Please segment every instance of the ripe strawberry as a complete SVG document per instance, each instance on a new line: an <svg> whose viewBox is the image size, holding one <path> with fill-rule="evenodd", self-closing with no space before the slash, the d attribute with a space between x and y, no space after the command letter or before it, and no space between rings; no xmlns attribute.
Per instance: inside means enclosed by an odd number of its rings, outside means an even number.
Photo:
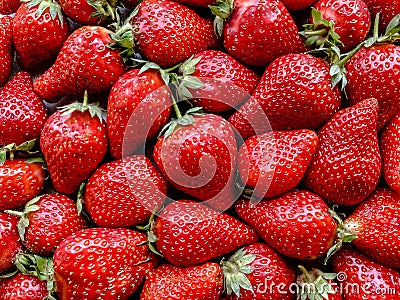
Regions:
<svg viewBox="0 0 400 300"><path fill-rule="evenodd" d="M211 5L215 4L216 0L175 0L175 1L190 7L201 8L208 8L210 4Z"/></svg>
<svg viewBox="0 0 400 300"><path fill-rule="evenodd" d="M44 127L41 134L40 145L55 190L62 193L71 194L77 190L83 181L87 179L103 159L108 149L108 144L105 121L103 122L102 110L95 104L87 104L88 96L85 94L83 103L76 102L67 106L51 115Z"/></svg>
<svg viewBox="0 0 400 300"><path fill-rule="evenodd" d="M223 288L223 277L221 267L217 264L213 262L206 262L206 263L199 265L182 268L167 264L163 264L151 272L147 277L140 296L140 300L161 300L165 299L174 300L179 300L183 299L188 300L218 300Z"/></svg>
<svg viewBox="0 0 400 300"><path fill-rule="evenodd" d="M333 267L335 272L342 274L341 278L346 280L340 283L344 294L344 299L349 300L356 300L360 299L371 300L396 300L400 299L400 295L398 293L400 286L400 274L397 270L386 267L379 264L351 248L342 248L333 258Z"/></svg>
<svg viewBox="0 0 400 300"><path fill-rule="evenodd" d="M28 2L24 2L17 11L14 18L13 31L14 43L19 65L23 69L33 71L49 60L55 58L69 34L69 29L67 21L63 16L59 4L53 0L31 0Z"/></svg>
<svg viewBox="0 0 400 300"><path fill-rule="evenodd" d="M16 12L18 8L21 4L21 1L19 0L0 0L0 14L5 15L12 14Z"/></svg>
<svg viewBox="0 0 400 300"><path fill-rule="evenodd" d="M255 0L219 0L216 5L211 7L212 12L217 16L215 20L215 25L217 33L223 36L223 42L225 47L229 54L245 64L264 67L280 56L291 53L299 53L305 51L303 44L294 21L289 13L282 3L278 0L265 1ZM225 24L222 23L226 20Z"/></svg>
<svg viewBox="0 0 400 300"><path fill-rule="evenodd" d="M7 145L12 143L19 144L39 137L47 118L47 114L43 103L35 93L32 87L32 80L30 76L27 72L22 71L18 73L0 89L0 145Z"/></svg>
<svg viewBox="0 0 400 300"><path fill-rule="evenodd" d="M293 270L285 261L285 260L266 244L258 242L240 249L227 260L221 263L225 278L225 290L229 300L237 299L244 300L260 300L264 299L277 300L282 300L293 299L293 295L289 290L290 286L295 282L295 274ZM243 283L243 277L247 278Z"/></svg>
<svg viewBox="0 0 400 300"><path fill-rule="evenodd" d="M151 69L141 73L139 69L132 69L119 78L113 86L109 95L107 111L107 129L110 142L110 151L112 156L118 159L123 156L123 152L128 155L136 150L141 146L144 146L146 139L151 138L156 136L167 122L170 114L171 108L170 90L165 84L159 72Z"/></svg>
<svg viewBox="0 0 400 300"><path fill-rule="evenodd" d="M272 247L281 254L303 260L311 260L323 256L332 245L335 239L336 235L337 226L335 221L328 212L328 207L320 197L306 190L294 190L281 196L268 200L264 200L258 203L254 203L242 199L237 202L235 207L238 214L242 219L258 232L259 235Z"/></svg>
<svg viewBox="0 0 400 300"><path fill-rule="evenodd" d="M289 54L279 58L269 65L262 77L251 98L235 113L229 119L243 137L246 138L256 133L260 134L269 130L263 121L267 116L273 130L308 129L314 129L320 126L327 120L339 109L341 102L340 93L338 87L333 87L328 64L321 59L307 54Z"/></svg>
<svg viewBox="0 0 400 300"><path fill-rule="evenodd" d="M11 71L13 60L13 35L12 31L13 23L13 18L9 16L2 16L0 19L0 29L1 27L0 36L0 87L4 84L9 77Z"/></svg>
<svg viewBox="0 0 400 300"><path fill-rule="evenodd" d="M0 266L0 273L1 273L12 267L17 256L23 249L23 248L18 232L17 223L18 225L18 217L10 215L6 213L0 211Z"/></svg>
<svg viewBox="0 0 400 300"><path fill-rule="evenodd" d="M126 71L126 67L122 59L119 55L120 51L111 49L107 45L113 41L109 35L113 33L105 28L98 26L83 26L74 31L67 39L63 45L53 65L44 73L37 78L34 83L34 90L41 98L49 102L56 102L66 95L82 95L86 89L90 93L98 93L108 91L116 80Z"/></svg>
<svg viewBox="0 0 400 300"><path fill-rule="evenodd" d="M205 262L217 257L224 255L238 248L258 240L258 236L249 226L242 223L230 215L214 210L203 204L190 200L179 200L171 203L165 207L151 226L152 234L151 236L155 237L155 245L158 251L172 264L176 266L191 266Z"/></svg>
<svg viewBox="0 0 400 300"><path fill-rule="evenodd" d="M281 1L288 10L296 11L299 10L303 10L312 6L317 0L281 0Z"/></svg>
<svg viewBox="0 0 400 300"><path fill-rule="evenodd" d="M145 234L125 228L89 228L72 234L63 241L54 253L54 276L57 294L60 300L105 299L127 299L138 287L144 280L149 271L156 265L156 259L147 246Z"/></svg>
<svg viewBox="0 0 400 300"><path fill-rule="evenodd" d="M138 6L138 12L131 20L137 51L146 59L155 63L162 67L171 67L197 53L217 45L217 38L213 30L212 22L199 16L195 11L179 3L168 0L144 0Z"/></svg>
<svg viewBox="0 0 400 300"><path fill-rule="evenodd" d="M376 17L377 13L379 13L379 20L380 18L379 27L380 31L384 33L385 29L390 22L396 15L400 14L400 2L396 1L388 0L363 0L366 4L367 5L373 19Z"/></svg>
<svg viewBox="0 0 400 300"><path fill-rule="evenodd" d="M35 276L26 275L19 273L14 276L6 279L0 282L0 299L5 300L40 300L44 299L48 296L47 285L46 281L41 280Z"/></svg>
<svg viewBox="0 0 400 300"><path fill-rule="evenodd" d="M253 196L259 199L264 198L270 198L289 191L295 187L300 182L310 163L318 143L318 137L316 133L310 130L304 129L303 130L283 131L276 131L258 136L253 136L246 140L239 150L238 163L238 168L241 179L249 188L253 190Z"/></svg>
<svg viewBox="0 0 400 300"><path fill-rule="evenodd" d="M322 197L328 202L341 205L353 205L359 203L375 190L380 177L381 167L381 159L378 145L377 130L377 116L378 104L375 99L367 99L351 107L343 109L338 112L319 130L318 135L320 141L313 159L305 175L305 185L313 191Z"/></svg>

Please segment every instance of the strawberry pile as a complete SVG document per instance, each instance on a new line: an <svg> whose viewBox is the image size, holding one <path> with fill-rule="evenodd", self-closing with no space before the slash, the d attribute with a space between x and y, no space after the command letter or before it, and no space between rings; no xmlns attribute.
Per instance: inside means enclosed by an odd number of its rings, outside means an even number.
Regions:
<svg viewBox="0 0 400 300"><path fill-rule="evenodd" d="M400 299L400 45L400 1L382 0L88 0L0 0L0 300L81 300L85 299L196 300L272 300Z"/></svg>

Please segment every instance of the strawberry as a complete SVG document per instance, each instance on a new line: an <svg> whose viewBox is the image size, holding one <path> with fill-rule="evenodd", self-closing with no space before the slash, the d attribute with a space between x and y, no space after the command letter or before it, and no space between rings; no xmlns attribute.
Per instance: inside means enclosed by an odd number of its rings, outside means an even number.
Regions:
<svg viewBox="0 0 400 300"><path fill-rule="evenodd" d="M69 34L69 29L67 21L63 16L59 4L53 0L31 0L25 1L17 11L14 18L13 31L14 43L19 65L23 69L33 71L49 60L55 58Z"/></svg>
<svg viewBox="0 0 400 300"><path fill-rule="evenodd" d="M105 227L129 227L143 222L147 220L155 209L161 207L166 199L167 183L160 173L157 171L148 158L142 155L135 155L123 159L110 162L99 167L90 177L86 186L85 195L83 202L87 211L93 220L98 226Z"/></svg>
<svg viewBox="0 0 400 300"><path fill-rule="evenodd" d="M190 7L201 8L208 8L210 4L211 5L215 4L216 1L214 0L175 0L175 1Z"/></svg>
<svg viewBox="0 0 400 300"><path fill-rule="evenodd" d="M110 151L112 156L118 159L123 156L123 150L128 155L145 144L146 139L151 138L156 136L167 122L170 114L171 108L170 90L165 84L159 72L155 70L149 70L142 72L138 69L132 69L119 78L112 88L109 95L107 111L107 130L110 142Z"/></svg>
<svg viewBox="0 0 400 300"><path fill-rule="evenodd" d="M321 59L307 54L290 54L281 57L272 62L265 71L251 98L232 115L229 120L244 138L254 135L256 131L260 134L268 131L268 127L263 120L267 117L273 130L308 129L314 129L320 126L326 121L340 108L341 98L338 87L333 87L328 64Z"/></svg>
<svg viewBox="0 0 400 300"><path fill-rule="evenodd" d="M319 130L318 135L320 141L313 159L305 175L305 185L310 189L322 197L328 202L341 205L353 205L359 203L375 190L380 177L381 169L381 159L378 145L377 128L377 118L378 104L376 99L367 99L354 106L340 110Z"/></svg>
<svg viewBox="0 0 400 300"><path fill-rule="evenodd" d="M0 299L5 300L40 300L44 299L48 296L47 285L46 281L42 281L37 277L23 274L19 273L14 276L6 279L0 283Z"/></svg>
<svg viewBox="0 0 400 300"><path fill-rule="evenodd" d="M135 43L137 50L144 58L157 64L162 67L171 67L197 53L217 45L217 38L214 33L213 28L212 21L202 18L193 10L179 3L168 0L144 0L137 6L138 12L131 20Z"/></svg>
<svg viewBox="0 0 400 300"><path fill-rule="evenodd" d="M237 202L235 206L236 211L241 219L242 219L258 232L259 235L272 247L281 254L303 260L311 260L323 256L332 245L335 239L336 235L337 226L335 221L328 212L328 207L320 197L306 190L292 190L292 191L278 197L256 203L242 199Z"/></svg>
<svg viewBox="0 0 400 300"><path fill-rule="evenodd" d="M17 256L23 249L23 246L20 239L17 226L19 218L0 211L0 251L1 255L0 258L0 273L1 273L12 267Z"/></svg>
<svg viewBox="0 0 400 300"><path fill-rule="evenodd" d="M19 0L0 0L0 14L5 15L11 14L15 13L21 4L21 1Z"/></svg>
<svg viewBox="0 0 400 300"><path fill-rule="evenodd" d="M375 18L378 13L379 13L380 22L379 27L380 31L384 33L385 29L390 22L396 15L400 14L400 2L396 1L388 0L362 0L367 4L368 8L371 13L372 18Z"/></svg>
<svg viewBox="0 0 400 300"><path fill-rule="evenodd" d="M87 179L103 159L108 149L108 142L105 123L102 119L103 112L100 107L95 104L88 104L88 97L86 92L83 103L76 102L66 106L51 115L44 127L41 134L40 145L55 190L67 194L72 194L77 190L83 181Z"/></svg>
<svg viewBox="0 0 400 300"><path fill-rule="evenodd" d="M47 119L47 115L45 107L42 101L35 93L33 89L31 76L26 72L23 71L18 73L0 89L0 145L5 145L13 143L19 144L39 137L42 129Z"/></svg>
<svg viewBox="0 0 400 300"><path fill-rule="evenodd" d="M225 279L225 290L229 300L237 299L246 300L260 300L264 299L277 300L282 300L293 299L293 295L289 289L295 280L295 273L285 260L266 244L258 242L249 245L239 250L227 260L223 260L221 264ZM244 278L248 279L243 282Z"/></svg>
<svg viewBox="0 0 400 300"><path fill-rule="evenodd" d="M253 190L253 196L259 199L264 198L270 198L289 191L295 187L300 182L310 163L318 143L318 136L314 131L303 129L304 130L280 131L276 131L258 136L253 136L246 140L239 150L238 161L238 168L241 179L247 186Z"/></svg>
<svg viewBox="0 0 400 300"><path fill-rule="evenodd" d="M44 73L37 78L34 83L34 90L41 98L49 102L57 102L62 97L68 95L82 95L86 89L90 93L98 93L108 91L119 77L126 71L126 67L122 59L119 55L120 51L111 49L107 45L113 41L110 35L112 31L100 26L83 26L74 31L67 39L64 43L53 65Z"/></svg>
<svg viewBox="0 0 400 300"><path fill-rule="evenodd" d="M182 268L167 264L164 264L153 270L147 277L140 296L140 300L161 300L165 299L174 300L179 300L183 299L188 300L218 300L223 288L223 277L221 267L217 264L213 262L206 262L204 264Z"/></svg>
<svg viewBox="0 0 400 300"><path fill-rule="evenodd" d="M335 272L341 275L341 280L345 280L339 284L344 294L344 299L349 300L356 300L360 299L371 300L396 300L400 299L398 292L400 287L400 273L396 270L381 265L373 261L352 248L342 248L333 258L333 267Z"/></svg>
<svg viewBox="0 0 400 300"><path fill-rule="evenodd" d="M288 10L296 11L301 10L303 10L312 6L317 0L281 0L281 1Z"/></svg>
<svg viewBox="0 0 400 300"><path fill-rule="evenodd" d="M212 259L228 253L250 243L257 241L258 236L249 226L242 223L230 215L214 210L204 204L189 200L179 200L171 203L164 208L151 226L150 242L154 242L157 249L170 263L176 266L191 266L203 263Z"/></svg>
<svg viewBox="0 0 400 300"><path fill-rule="evenodd" d="M223 37L223 43L228 53L243 63L250 65L264 67L280 56L291 53L299 53L305 51L303 44L294 21L289 13L282 3L278 0L265 1L255 0L218 0L216 6L211 6L211 11L216 15L215 24L216 32Z"/></svg>
<svg viewBox="0 0 400 300"><path fill-rule="evenodd" d="M1 27L0 36L0 86L2 86L6 81L8 79L11 72L13 60L13 35L12 31L13 23L13 18L9 16L2 16L0 19L0 29Z"/></svg>
<svg viewBox="0 0 400 300"><path fill-rule="evenodd" d="M103 299L127 299L139 286L144 280L149 271L155 267L156 259L147 246L145 234L126 228L89 228L75 233L66 238L59 246L54 254L54 277L56 284L56 292L60 300Z"/></svg>

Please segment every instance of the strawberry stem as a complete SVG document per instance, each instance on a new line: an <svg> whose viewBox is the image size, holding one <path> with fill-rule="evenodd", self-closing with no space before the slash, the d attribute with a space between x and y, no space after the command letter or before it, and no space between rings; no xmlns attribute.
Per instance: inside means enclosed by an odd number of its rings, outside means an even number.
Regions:
<svg viewBox="0 0 400 300"><path fill-rule="evenodd" d="M378 38L379 36L379 13L377 13L374 21L373 32L373 36L374 38Z"/></svg>
<svg viewBox="0 0 400 300"><path fill-rule="evenodd" d="M83 100L82 106L83 108L87 108L88 104L88 94L87 90L85 90Z"/></svg>
<svg viewBox="0 0 400 300"><path fill-rule="evenodd" d="M304 274L305 278L308 283L312 283L314 280L310 274L304 266L300 265L298 265L299 270Z"/></svg>

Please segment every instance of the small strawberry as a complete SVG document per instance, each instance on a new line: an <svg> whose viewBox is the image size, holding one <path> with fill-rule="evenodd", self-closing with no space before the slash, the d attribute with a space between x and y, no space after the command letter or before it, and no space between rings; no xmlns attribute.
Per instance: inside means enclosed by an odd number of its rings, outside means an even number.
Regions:
<svg viewBox="0 0 400 300"><path fill-rule="evenodd" d="M13 18L9 16L2 16L0 19L0 29L1 27L0 35L0 87L6 82L10 75L12 67L13 61L13 35L12 31L13 23Z"/></svg>
<svg viewBox="0 0 400 300"><path fill-rule="evenodd" d="M15 13L21 4L21 1L19 0L0 0L0 14L5 15L11 14Z"/></svg>
<svg viewBox="0 0 400 300"><path fill-rule="evenodd" d="M367 99L354 106L342 109L333 116L318 132L319 142L315 155L305 175L305 185L310 189L322 197L328 202L341 205L353 205L359 203L374 191L380 178L381 168L381 159L378 145L377 128L377 116L378 104L375 99Z"/></svg>
<svg viewBox="0 0 400 300"><path fill-rule="evenodd" d="M367 4L368 8L371 13L372 18L375 18L378 13L379 13L380 22L379 26L380 32L384 32L391 20L399 14L400 14L400 2L391 0L362 0Z"/></svg>
<svg viewBox="0 0 400 300"><path fill-rule="evenodd" d="M60 300L105 299L127 299L139 286L143 282L149 271L153 269L157 260L146 244L146 234L125 228L89 228L75 233L66 238L59 246L54 254L54 276L57 295Z"/></svg>
<svg viewBox="0 0 400 300"><path fill-rule="evenodd" d="M0 282L0 299L5 300L43 300L48 296L47 285L46 281L41 280L35 276L26 275L19 273L14 276L5 280Z"/></svg>
<svg viewBox="0 0 400 300"><path fill-rule="evenodd" d="M140 296L140 300L179 300L183 299L188 300L218 300L223 288L223 277L221 267L217 264L213 262L206 262L204 264L182 268L167 264L164 264L153 270L147 277Z"/></svg>
<svg viewBox="0 0 400 300"><path fill-rule="evenodd" d="M191 266L205 262L235 250L240 247L257 241L258 236L249 226L242 223L230 215L214 210L203 204L190 200L179 200L171 203L164 208L151 226L151 232L149 242L154 242L157 249L170 263L176 266Z"/></svg>
<svg viewBox="0 0 400 300"><path fill-rule="evenodd" d="M303 130L281 131L276 131L258 136L253 136L246 140L239 150L238 161L238 168L241 179L249 188L253 190L253 196L259 199L264 198L270 198L289 191L295 187L300 182L310 163L318 143L318 137L316 133L310 130L304 129Z"/></svg>
<svg viewBox="0 0 400 300"><path fill-rule="evenodd" d="M294 190L281 196L268 200L264 200L258 203L254 203L243 199L237 202L235 206L237 214L242 219L258 232L261 237L272 247L281 254L303 260L311 260L323 256L329 249L332 245L336 236L337 226L335 221L328 212L328 207L320 197L306 190Z"/></svg>
<svg viewBox="0 0 400 300"><path fill-rule="evenodd" d="M35 93L33 89L31 76L26 72L23 71L18 73L0 89L0 145L6 145L14 143L19 145L25 142L39 137L42 129L47 119L47 115L45 107L42 101Z"/></svg>
<svg viewBox="0 0 400 300"><path fill-rule="evenodd" d="M18 225L18 217L5 213L0 211L0 266L0 273L1 273L14 266L14 263L17 256L23 249L23 246L19 237L17 223Z"/></svg>
<svg viewBox="0 0 400 300"><path fill-rule="evenodd" d="M317 0L281 0L281 1L287 9L292 11L303 10L312 6Z"/></svg>
<svg viewBox="0 0 400 300"><path fill-rule="evenodd" d="M88 97L86 92L83 103L76 102L66 106L51 115L44 127L41 134L40 145L55 190L67 194L72 194L77 190L83 181L87 179L103 159L108 149L108 142L105 122L103 122L102 109L96 104L88 104Z"/></svg>

